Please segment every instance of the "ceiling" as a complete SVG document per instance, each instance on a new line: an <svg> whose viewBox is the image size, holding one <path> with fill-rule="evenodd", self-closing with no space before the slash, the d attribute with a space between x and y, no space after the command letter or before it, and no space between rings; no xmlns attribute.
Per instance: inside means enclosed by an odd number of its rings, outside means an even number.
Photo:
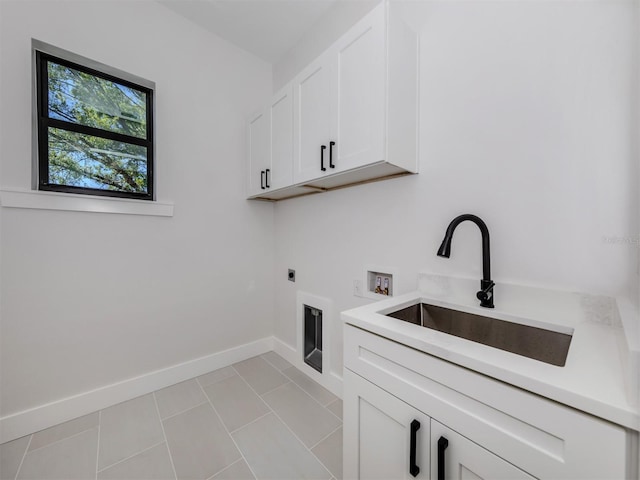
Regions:
<svg viewBox="0 0 640 480"><path fill-rule="evenodd" d="M270 63L276 63L338 0L157 0L162 4L178 14L237 45Z"/></svg>

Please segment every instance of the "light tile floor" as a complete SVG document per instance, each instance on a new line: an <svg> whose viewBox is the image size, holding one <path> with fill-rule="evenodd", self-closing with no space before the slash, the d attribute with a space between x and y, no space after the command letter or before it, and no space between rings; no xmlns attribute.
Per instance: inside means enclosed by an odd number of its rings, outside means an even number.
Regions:
<svg viewBox="0 0 640 480"><path fill-rule="evenodd" d="M0 480L36 479L41 480L58 479L181 480L264 479L282 480L321 479L342 479L342 401L272 351L262 355L22 438L0 445Z"/></svg>

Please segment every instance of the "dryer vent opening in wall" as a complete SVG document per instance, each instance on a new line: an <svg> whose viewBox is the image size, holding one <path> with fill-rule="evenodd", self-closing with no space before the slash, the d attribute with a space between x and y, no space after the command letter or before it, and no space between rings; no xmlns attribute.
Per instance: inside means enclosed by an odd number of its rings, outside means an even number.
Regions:
<svg viewBox="0 0 640 480"><path fill-rule="evenodd" d="M304 362L322 374L322 310L304 304Z"/></svg>

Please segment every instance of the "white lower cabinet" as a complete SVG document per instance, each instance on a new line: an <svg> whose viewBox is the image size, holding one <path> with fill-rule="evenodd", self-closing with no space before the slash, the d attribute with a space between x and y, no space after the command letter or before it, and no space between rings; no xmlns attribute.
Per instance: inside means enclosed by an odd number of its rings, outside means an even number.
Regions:
<svg viewBox="0 0 640 480"><path fill-rule="evenodd" d="M534 480L534 478L516 467L473 442L436 421L431 419L431 479L462 480Z"/></svg>
<svg viewBox="0 0 640 480"><path fill-rule="evenodd" d="M346 323L344 331L344 370L343 374L344 430L344 479L411 479L520 480L528 479L619 480L637 477L633 459L637 436L620 426L395 342ZM410 427L415 420L421 427L414 433Z"/></svg>
<svg viewBox="0 0 640 480"><path fill-rule="evenodd" d="M345 479L387 480L394 479L429 479L429 462L430 420L428 416L346 369L344 375L344 475Z"/></svg>
<svg viewBox="0 0 640 480"><path fill-rule="evenodd" d="M350 371L344 370L344 478L367 480L423 479L452 480L530 480L534 478L506 461L431 418L422 412Z"/></svg>

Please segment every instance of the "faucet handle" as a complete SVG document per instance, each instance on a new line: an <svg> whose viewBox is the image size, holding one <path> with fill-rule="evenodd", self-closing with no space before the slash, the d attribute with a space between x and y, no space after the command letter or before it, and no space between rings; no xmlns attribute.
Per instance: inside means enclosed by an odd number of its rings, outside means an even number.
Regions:
<svg viewBox="0 0 640 480"><path fill-rule="evenodd" d="M492 281L481 280L481 290L477 292L477 297L480 302L482 307L489 308L494 308L493 299L493 289L496 284Z"/></svg>

